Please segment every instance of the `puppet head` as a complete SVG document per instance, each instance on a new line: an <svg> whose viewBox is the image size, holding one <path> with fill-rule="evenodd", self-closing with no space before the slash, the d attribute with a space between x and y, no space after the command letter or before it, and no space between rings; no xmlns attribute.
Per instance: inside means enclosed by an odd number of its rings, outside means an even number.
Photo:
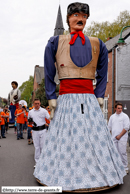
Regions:
<svg viewBox="0 0 130 194"><path fill-rule="evenodd" d="M18 87L18 83L16 81L12 81L11 84L13 89L16 89Z"/></svg>
<svg viewBox="0 0 130 194"><path fill-rule="evenodd" d="M72 32L73 31L81 31L83 30L86 23L86 21L90 14L89 12L89 8L88 4L81 3L75 2L77 3L73 3L68 6L67 11L67 22L69 26L69 30Z"/></svg>

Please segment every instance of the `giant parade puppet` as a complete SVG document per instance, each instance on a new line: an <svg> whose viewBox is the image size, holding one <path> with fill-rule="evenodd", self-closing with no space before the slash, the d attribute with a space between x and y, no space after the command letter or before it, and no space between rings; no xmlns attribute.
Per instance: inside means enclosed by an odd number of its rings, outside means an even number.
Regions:
<svg viewBox="0 0 130 194"><path fill-rule="evenodd" d="M18 108L20 99L21 97L21 93L19 89L18 88L18 83L16 81L12 81L11 84L12 85L12 89L8 95L8 99L9 109L11 113L11 117L9 121L11 124L15 123L15 115L14 114L16 109Z"/></svg>
<svg viewBox="0 0 130 194"><path fill-rule="evenodd" d="M34 174L36 178L42 185L53 186L61 186L64 191L77 191L82 192L97 191L110 188L118 184L123 184L123 178L126 174L122 162L109 133L106 122L104 119L100 106L102 107L106 87L107 79L108 53L105 44L99 39L95 37L88 37L83 34L83 29L90 14L88 5L81 3L71 3L67 9L67 21L70 30L70 34L51 37L46 47L44 59L45 79L46 95L48 99L51 112L51 120L49 128L39 161L37 162ZM56 99L55 89L56 85L54 79L56 72L56 66L58 71L60 83L59 97ZM94 91L93 89L93 79L95 79L95 71L97 83Z"/></svg>

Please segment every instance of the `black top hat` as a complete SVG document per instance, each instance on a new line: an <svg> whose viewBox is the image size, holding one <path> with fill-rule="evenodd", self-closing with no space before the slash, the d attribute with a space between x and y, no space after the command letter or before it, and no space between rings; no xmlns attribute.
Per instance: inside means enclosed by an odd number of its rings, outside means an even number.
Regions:
<svg viewBox="0 0 130 194"><path fill-rule="evenodd" d="M77 12L77 13L82 12L86 14L88 14L88 17L90 15L89 10L89 5L87 4L76 2L74 3L72 3L68 5L67 12L67 16L68 14L71 15Z"/></svg>

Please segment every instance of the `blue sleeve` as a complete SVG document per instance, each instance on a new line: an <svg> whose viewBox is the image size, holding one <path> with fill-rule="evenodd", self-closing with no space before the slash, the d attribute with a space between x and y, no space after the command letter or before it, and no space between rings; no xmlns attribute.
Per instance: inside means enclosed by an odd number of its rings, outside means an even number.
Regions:
<svg viewBox="0 0 130 194"><path fill-rule="evenodd" d="M108 51L104 43L99 39L100 45L100 51L97 67L96 73L97 71L96 79L97 81L95 91L94 89L95 95L98 99L99 97L104 98L106 87L107 82L107 78L108 62Z"/></svg>
<svg viewBox="0 0 130 194"><path fill-rule="evenodd" d="M44 58L44 66L45 82L45 86L46 96L48 100L52 99L56 99L55 88L56 90L56 82L55 84L54 79L56 72L55 62L56 62L55 56L57 51L58 45L59 36L53 36L55 37L51 37L45 49Z"/></svg>

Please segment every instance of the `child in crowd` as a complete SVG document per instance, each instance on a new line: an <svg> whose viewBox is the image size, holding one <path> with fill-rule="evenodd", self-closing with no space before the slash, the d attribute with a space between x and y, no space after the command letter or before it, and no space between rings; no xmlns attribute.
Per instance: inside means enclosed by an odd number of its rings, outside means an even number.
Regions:
<svg viewBox="0 0 130 194"><path fill-rule="evenodd" d="M28 145L30 145L34 142L32 140L31 142L32 136L32 127L33 127L31 123L32 122L28 122L28 129L27 133ZM31 107L28 109L31 110L33 108Z"/></svg>
<svg viewBox="0 0 130 194"><path fill-rule="evenodd" d="M27 135L28 133L27 137L28 141L28 145L30 145L34 142L30 141L32 140L32 127L34 127L30 124L28 124L28 131Z"/></svg>
<svg viewBox="0 0 130 194"><path fill-rule="evenodd" d="M21 107L24 109L26 115L25 118L23 129L23 133L26 133L27 131L27 124L28 118L27 120L28 116L28 112L26 110L26 106Z"/></svg>

